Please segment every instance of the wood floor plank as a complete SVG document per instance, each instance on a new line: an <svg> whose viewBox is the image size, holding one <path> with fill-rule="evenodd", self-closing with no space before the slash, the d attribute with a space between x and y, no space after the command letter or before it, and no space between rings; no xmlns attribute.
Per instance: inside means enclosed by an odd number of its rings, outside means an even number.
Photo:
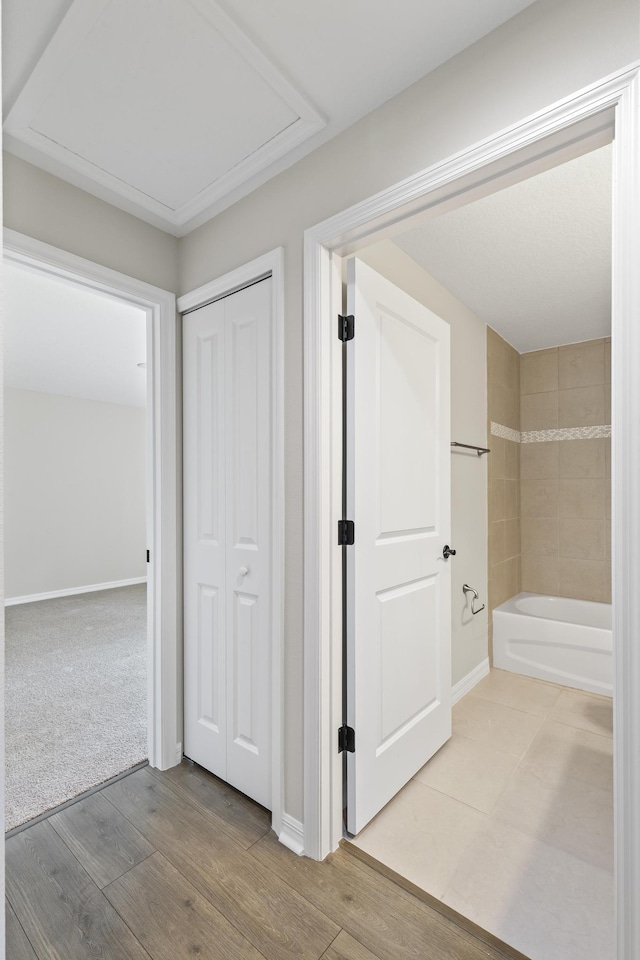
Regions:
<svg viewBox="0 0 640 960"><path fill-rule="evenodd" d="M92 878L98 887L102 888L151 855L155 849L100 792L71 806L50 818L49 822Z"/></svg>
<svg viewBox="0 0 640 960"><path fill-rule="evenodd" d="M36 955L10 904L7 901L5 905L6 912L5 916L6 920L6 956L7 960L37 960Z"/></svg>
<svg viewBox="0 0 640 960"><path fill-rule="evenodd" d="M190 960L194 955L203 960L263 960L262 955L159 853L155 854L104 889L104 893L154 960Z"/></svg>
<svg viewBox="0 0 640 960"><path fill-rule="evenodd" d="M269 960L317 960L339 933L339 927L222 831L214 829L214 818L184 801L158 778L147 770L142 770L105 789L105 796L251 943Z"/></svg>
<svg viewBox="0 0 640 960"><path fill-rule="evenodd" d="M250 854L283 879L381 960L503 960L504 956L459 928L386 878L355 860L343 851L337 851L321 863L293 855L269 834L252 847Z"/></svg>
<svg viewBox="0 0 640 960"><path fill-rule="evenodd" d="M149 960L148 955L49 823L45 820L6 841L6 875L8 899L40 960L134 960Z"/></svg>
<svg viewBox="0 0 640 960"><path fill-rule="evenodd" d="M189 802L217 816L223 821L225 832L240 845L246 849L271 830L271 814L254 802L196 764L184 760L181 764L161 772L149 767L151 773L158 776L163 782Z"/></svg>
<svg viewBox="0 0 640 960"><path fill-rule="evenodd" d="M323 955L322 960L380 960L375 955L343 930Z"/></svg>

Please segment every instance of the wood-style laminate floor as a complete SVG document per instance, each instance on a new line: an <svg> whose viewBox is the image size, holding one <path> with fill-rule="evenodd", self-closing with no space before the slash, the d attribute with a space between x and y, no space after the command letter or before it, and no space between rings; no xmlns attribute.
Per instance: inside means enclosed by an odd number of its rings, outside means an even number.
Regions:
<svg viewBox="0 0 640 960"><path fill-rule="evenodd" d="M17 834L6 842L7 898L7 959L12 960L184 960L418 960L498 960L514 955L476 935L343 849L319 863L293 855L275 839L267 812L198 767L186 762L166 773L144 768Z"/></svg>

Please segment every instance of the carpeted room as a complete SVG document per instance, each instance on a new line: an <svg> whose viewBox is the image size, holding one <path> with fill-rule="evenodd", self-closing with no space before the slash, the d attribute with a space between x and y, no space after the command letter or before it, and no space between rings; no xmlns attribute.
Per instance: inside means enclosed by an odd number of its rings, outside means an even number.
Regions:
<svg viewBox="0 0 640 960"><path fill-rule="evenodd" d="M6 827L8 831L146 759L147 741L146 679L147 621L146 574L146 318L144 312L31 271L10 267L5 274L5 364L6 772Z"/></svg>

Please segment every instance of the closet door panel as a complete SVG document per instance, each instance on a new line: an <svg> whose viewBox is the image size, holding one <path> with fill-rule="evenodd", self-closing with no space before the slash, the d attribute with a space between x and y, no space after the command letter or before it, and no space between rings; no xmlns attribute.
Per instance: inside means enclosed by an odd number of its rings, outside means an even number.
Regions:
<svg viewBox="0 0 640 960"><path fill-rule="evenodd" d="M225 392L224 385L225 339L224 305L219 301L184 317L183 330L184 397L183 401L184 479L184 751L186 755L221 777L225 777L227 761L226 648L225 637L226 611L225 579L226 571L225 470Z"/></svg>
<svg viewBox="0 0 640 960"><path fill-rule="evenodd" d="M233 612L227 625L227 712L229 729L227 771L227 781L268 808L271 803L271 649L270 624L271 528L271 324L271 283L269 279L242 290L226 299L226 415L227 443L226 447L227 597L228 610Z"/></svg>

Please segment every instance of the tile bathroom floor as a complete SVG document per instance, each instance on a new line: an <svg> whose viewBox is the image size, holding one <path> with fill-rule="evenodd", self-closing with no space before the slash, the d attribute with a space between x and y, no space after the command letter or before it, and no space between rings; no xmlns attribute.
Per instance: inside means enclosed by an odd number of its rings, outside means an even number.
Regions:
<svg viewBox="0 0 640 960"><path fill-rule="evenodd" d="M453 737L353 841L367 853L534 960L609 960L613 958L613 842L612 701L606 698L492 669L453 709Z"/></svg>

